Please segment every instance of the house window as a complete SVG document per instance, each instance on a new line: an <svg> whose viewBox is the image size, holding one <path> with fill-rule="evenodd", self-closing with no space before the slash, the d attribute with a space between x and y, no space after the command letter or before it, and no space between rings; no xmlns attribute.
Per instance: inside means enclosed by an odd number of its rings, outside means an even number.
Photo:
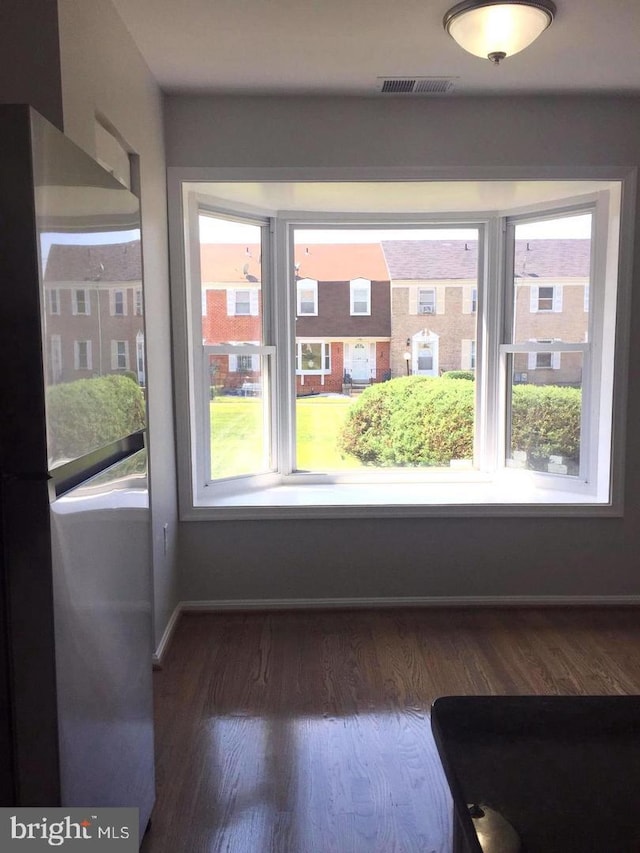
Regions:
<svg viewBox="0 0 640 853"><path fill-rule="evenodd" d="M476 341L472 339L463 339L461 343L461 361L460 368L463 370L476 370Z"/></svg>
<svg viewBox="0 0 640 853"><path fill-rule="evenodd" d="M110 308L112 316L125 316L127 312L126 309L126 295L124 290L113 290L110 292L111 302Z"/></svg>
<svg viewBox="0 0 640 853"><path fill-rule="evenodd" d="M530 309L532 313L536 313L551 312L558 313L562 312L562 287L558 285L554 286L531 286L531 294Z"/></svg>
<svg viewBox="0 0 640 853"><path fill-rule="evenodd" d="M134 312L136 316L143 316L143 299L142 288L138 287L134 291Z"/></svg>
<svg viewBox="0 0 640 853"><path fill-rule="evenodd" d="M90 315L91 312L90 307L90 295L88 289L74 289L72 292L72 311L73 315Z"/></svg>
<svg viewBox="0 0 640 853"><path fill-rule="evenodd" d="M561 367L561 352L548 350L550 351L537 351L529 354L528 365L528 370L559 370ZM540 345L552 345L560 342L547 339L540 339L535 342Z"/></svg>
<svg viewBox="0 0 640 853"><path fill-rule="evenodd" d="M367 315L371 315L371 281L363 278L357 278L350 281L350 311L352 316Z"/></svg>
<svg viewBox="0 0 640 853"><path fill-rule="evenodd" d="M304 278L297 281L297 312L298 316L317 316L318 312L318 284L317 280Z"/></svg>
<svg viewBox="0 0 640 853"><path fill-rule="evenodd" d="M210 231L189 221L186 231L200 241L201 280L190 270L189 286L201 289L184 302L184 327L192 332L181 396L191 417L182 429L193 447L182 495L192 489L191 517L200 517L199 508L215 507L214 517L232 517L239 506L251 516L277 515L281 507L312 508L319 499L327 516L352 500L385 507L387 495L375 490L383 482L395 496L393 484L429 482L429 489L408 488L388 503L445 504L528 504L524 510L563 503L573 506L610 506L615 314L618 284L616 221L620 208L613 184L611 192L547 210L537 215L492 216L455 225L476 235L478 264L449 270L433 263L433 244L450 238L451 224L443 219L438 228L396 219L397 241L386 217L377 226L369 219L365 238L349 256L349 230L362 234L361 220L337 214L330 227L328 211L319 223L309 214L288 214L275 222L243 212L232 217L196 198ZM344 443L334 445L330 464L323 467L310 459L305 436L324 437L341 417L355 429L366 431L365 404L383 397L386 381L396 381L397 399L411 405L410 386L454 394L466 413L456 424L468 438L445 455L418 455L406 444L406 463L376 436L393 419L399 439L409 418L393 417L373 404L370 454L345 460ZM228 269L221 265L218 277L206 271L206 256L223 256L226 244L253 243L269 258L260 275L257 343L239 344L226 317L200 317L202 287L233 290L233 315L241 304L246 317L248 287L228 288ZM323 323L314 339L300 334L301 293L290 267L299 230L303 232L318 279L323 281ZM415 315L443 308L444 297L455 305L469 286L472 320L452 313L450 331L443 315L435 326ZM260 396L245 395L237 374L250 367L258 373ZM371 313L371 280L383 306L384 275L389 283L385 313ZM493 489L454 491L464 467L472 484L491 483ZM447 420L431 419L423 432L448 437ZM581 290L587 281L591 289L591 311L580 311ZM475 380L440 376L461 369L474 370ZM366 390L355 405L348 394L378 381L380 388ZM349 372L356 355L363 369L361 384ZM229 228L246 229L246 239L229 239ZM369 310L371 322L352 321L355 312ZM570 254L557 241L577 240ZM374 246L365 264L362 242ZM524 488L512 469L528 474ZM367 271L367 278L352 278L354 270ZM315 244L307 232L324 232ZM292 491L256 493L285 486ZM591 257L600 259L596 272L591 270ZM291 277L284 282L280 271L290 269ZM432 269L435 284L424 287ZM386 272L378 272L376 251ZM196 205L184 204L187 218ZM185 199L194 191L185 183Z"/></svg>
<svg viewBox="0 0 640 853"><path fill-rule="evenodd" d="M323 342L298 342L296 349L296 372L300 374L330 372L331 370L331 359L330 344Z"/></svg>
<svg viewBox="0 0 640 853"><path fill-rule="evenodd" d="M76 370L92 370L92 340L81 340L74 342L74 366Z"/></svg>
<svg viewBox="0 0 640 853"><path fill-rule="evenodd" d="M418 314L422 315L435 314L436 312L436 293L435 289L426 288L420 288L418 291Z"/></svg>
<svg viewBox="0 0 640 853"><path fill-rule="evenodd" d="M258 291L253 289L232 289L227 290L227 312L229 316L258 316L259 311L258 300Z"/></svg>
<svg viewBox="0 0 640 853"><path fill-rule="evenodd" d="M60 335L51 335L50 344L51 372L51 378L52 384L56 384L62 380L62 344Z"/></svg>
<svg viewBox="0 0 640 853"><path fill-rule="evenodd" d="M50 315L60 315L59 289L54 288L48 291L49 311Z"/></svg>
<svg viewBox="0 0 640 853"><path fill-rule="evenodd" d="M128 341L119 341L111 340L111 366L112 370L129 370L129 345Z"/></svg>
<svg viewBox="0 0 640 853"><path fill-rule="evenodd" d="M229 370L232 372L238 372L247 373L257 371L259 367L259 357L256 355L229 355Z"/></svg>

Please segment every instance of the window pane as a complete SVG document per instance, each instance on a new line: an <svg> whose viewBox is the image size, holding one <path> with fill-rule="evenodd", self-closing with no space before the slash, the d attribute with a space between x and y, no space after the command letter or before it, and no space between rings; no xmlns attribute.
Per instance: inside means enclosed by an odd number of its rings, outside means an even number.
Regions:
<svg viewBox="0 0 640 853"><path fill-rule="evenodd" d="M307 229L294 230L294 275L317 282L317 315L296 317L296 469L301 470L338 470L366 465L372 467L446 467L473 464L475 409L475 349L478 251L478 231L471 229L370 229L315 229L312 240ZM466 371L466 378L453 380L443 375L451 371ZM428 387L419 380L424 378L434 382Z"/></svg>
<svg viewBox="0 0 640 853"><path fill-rule="evenodd" d="M205 403L210 425L210 476L212 480L263 473L272 469L271 450L270 409L266 371L270 370L271 359L258 353L247 352L246 345L260 346L264 344L262 323L261 254L263 226L259 224L241 223L204 213L199 216L201 275L201 296L200 301L203 345L223 347L224 352L208 355L208 398Z"/></svg>
<svg viewBox="0 0 640 853"><path fill-rule="evenodd" d="M202 304L202 337L205 345L218 345L227 343L262 342L261 255L261 226L235 222L210 215L200 215L199 219Z"/></svg>
<svg viewBox="0 0 640 853"><path fill-rule="evenodd" d="M583 352L551 352L516 353L511 355L511 375L507 448L507 466L561 475L578 476L580 471L580 456Z"/></svg>
<svg viewBox="0 0 640 853"><path fill-rule="evenodd" d="M591 236L592 216L591 213L518 224L515 229L514 274L514 343L524 343L535 340L547 339L573 343L589 341L588 297L585 309L585 295L588 291L591 272Z"/></svg>
<svg viewBox="0 0 640 853"><path fill-rule="evenodd" d="M259 356L237 355L236 370L230 370L230 357L226 355L210 355L209 360L210 386L211 480L270 471L271 464L267 438L269 433L267 426L268 413Z"/></svg>
<svg viewBox="0 0 640 853"><path fill-rule="evenodd" d="M124 192L121 230L89 231L82 227L74 234L71 222L64 232L41 232L44 289L48 297L50 311L44 313L43 350L45 362L47 431L50 469L54 469L72 460L92 452L145 427L145 403L138 376L128 373L137 335L143 335L144 326L140 318L127 316L126 292L141 288L141 247L139 230L128 230L131 223L130 197ZM42 221L59 221L58 212L47 212L47 199L43 196ZM114 320L115 306L121 307L121 316ZM116 381L104 379L110 374L118 374ZM116 337L120 339L120 354L114 341ZM77 282L84 282L80 288L72 285ZM118 218L114 209L114 226Z"/></svg>

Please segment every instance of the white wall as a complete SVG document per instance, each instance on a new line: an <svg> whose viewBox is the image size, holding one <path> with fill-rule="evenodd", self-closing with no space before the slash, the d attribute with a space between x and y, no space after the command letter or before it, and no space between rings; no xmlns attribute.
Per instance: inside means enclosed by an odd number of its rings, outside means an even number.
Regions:
<svg viewBox="0 0 640 853"><path fill-rule="evenodd" d="M149 396L154 585L155 636L158 643L177 599L175 560L177 522L170 347L165 162L163 140L162 95L130 36L109 0L59 0L59 18L64 124L65 134L95 157L95 115L99 115L115 127L131 151L139 155L147 334L147 365ZM165 555L163 526L168 525L168 549Z"/></svg>
<svg viewBox="0 0 640 853"><path fill-rule="evenodd" d="M188 600L336 599L344 598L483 596L628 596L640 594L640 443L636 427L640 420L640 296L635 296L631 332L626 500L624 518L593 519L552 518L380 520L196 522L180 524L182 577L181 598ZM175 97L165 99L167 162L169 166L279 167L410 166L434 168L475 167L511 168L515 177L519 167L636 166L640 163L640 99L592 98L399 99ZM634 264L634 289L640 288L640 248Z"/></svg>

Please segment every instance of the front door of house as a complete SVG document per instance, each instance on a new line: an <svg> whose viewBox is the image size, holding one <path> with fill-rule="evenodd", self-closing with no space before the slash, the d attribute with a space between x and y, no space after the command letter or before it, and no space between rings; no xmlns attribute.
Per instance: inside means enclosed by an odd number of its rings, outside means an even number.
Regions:
<svg viewBox="0 0 640 853"><path fill-rule="evenodd" d="M423 334L414 338L413 346L414 368L414 372L420 375L435 376L439 376L438 353L438 336Z"/></svg>
<svg viewBox="0 0 640 853"><path fill-rule="evenodd" d="M352 344L351 372L352 380L356 382L368 382L370 378L369 359L369 348L368 344L361 343Z"/></svg>

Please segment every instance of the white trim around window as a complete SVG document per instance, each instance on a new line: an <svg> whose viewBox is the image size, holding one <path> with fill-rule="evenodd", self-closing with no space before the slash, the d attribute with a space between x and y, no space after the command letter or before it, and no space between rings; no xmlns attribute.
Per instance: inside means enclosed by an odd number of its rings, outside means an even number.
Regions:
<svg viewBox="0 0 640 853"><path fill-rule="evenodd" d="M79 316L87 316L91 314L91 299L90 290L87 288L76 288L72 290L72 314Z"/></svg>
<svg viewBox="0 0 640 853"><path fill-rule="evenodd" d="M302 278L297 280L296 286L297 294L297 312L298 316L318 316L318 281L310 278Z"/></svg>
<svg viewBox="0 0 640 853"><path fill-rule="evenodd" d="M259 292L257 288L241 287L228 287L226 292L227 296L227 315L231 317L252 316L258 316L259 310Z"/></svg>
<svg viewBox="0 0 640 853"><path fill-rule="evenodd" d="M272 432L273 463L269 476L236 479L214 487L203 482L197 447L207 447L208 427L198 413L205 411L192 367L197 361L201 298L196 246L182 247L183 215L192 217L203 200L181 183L178 169L172 176L172 240L175 281L192 281L195 288L174 301L176 323L191 331L192 353L183 332L179 331L175 356L177 373L184 376L188 395L178 392L178 419L178 440L191 451L181 455L181 516L184 520L210 518L347 517L449 515L620 515L624 447L619 439L612 445L614 424L617 436L623 435L628 305L631 278L633 203L632 178L623 195L620 191L625 176L611 177L610 190L554 206L537 205L514 216L480 214L475 217L434 217L427 222L480 227L476 382L478 405L475 471L360 471L327 477L295 473L291 466L295 448L291 435L295 425L295 319L297 299L293 274L291 230L302 227L362 225L363 217L287 214L274 218L269 229L269 282L263 281L263 297L270 307L266 311L268 355L263 342L258 351L269 361L268 380L262 391L273 401L268 423ZM582 211L586 206L595 212L589 344L554 344L558 352L581 352L587 377L583 386L581 476L567 477L510 470L505 464L505 429L508 363L519 347L549 352L548 344L514 344L505 332L513 315L513 273L509 273L508 231L517 223ZM383 225L425 223L425 217L387 215ZM614 225L622 204L622 254L618 255L618 233ZM228 215L251 219L246 208L240 213L227 202L222 209ZM616 311L622 312L617 326L621 353L614 361ZM370 216L367 222L381 228L382 218ZM613 400L614 381L622 384ZM290 276L287 292L281 285Z"/></svg>
<svg viewBox="0 0 640 853"><path fill-rule="evenodd" d="M562 313L563 307L563 289L561 285L530 285L530 313ZM520 284L525 283L520 281Z"/></svg>
<svg viewBox="0 0 640 853"><path fill-rule="evenodd" d="M110 315L122 317L127 316L127 290L120 288L113 288L109 290Z"/></svg>
<svg viewBox="0 0 640 853"><path fill-rule="evenodd" d="M111 369L115 371L120 370L129 370L130 361L129 360L129 344L128 340L111 340Z"/></svg>
<svg viewBox="0 0 640 853"><path fill-rule="evenodd" d="M50 315L60 315L60 292L58 288L52 288L47 291L48 298L49 312Z"/></svg>
<svg viewBox="0 0 640 853"><path fill-rule="evenodd" d="M74 370L92 370L92 340L76 340L74 343Z"/></svg>
<svg viewBox="0 0 640 853"><path fill-rule="evenodd" d="M355 278L350 281L350 312L352 316L367 316L371 315L371 280L363 278Z"/></svg>

